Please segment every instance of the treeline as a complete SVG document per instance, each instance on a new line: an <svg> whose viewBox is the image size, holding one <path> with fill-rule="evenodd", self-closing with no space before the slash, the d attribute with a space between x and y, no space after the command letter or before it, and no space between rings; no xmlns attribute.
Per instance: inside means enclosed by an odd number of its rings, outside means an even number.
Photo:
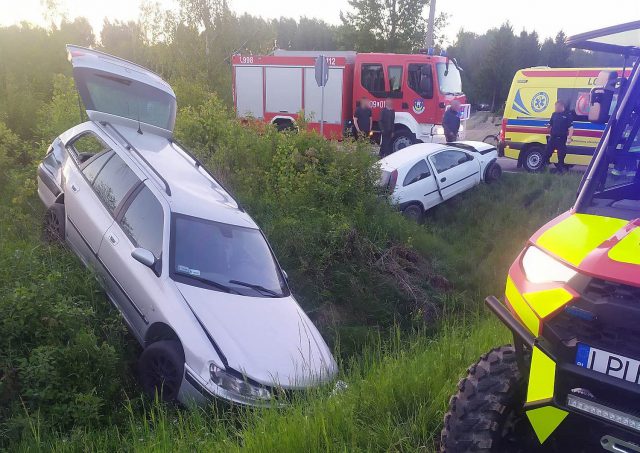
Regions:
<svg viewBox="0 0 640 453"><path fill-rule="evenodd" d="M497 28L491 29L482 35L462 30L458 33L454 44L448 48L448 53L456 58L463 69L463 89L472 103L488 103L492 110L502 110L512 81L516 71L523 68L538 66L561 67L616 67L624 65L621 56L570 49L565 44L566 36L562 31L558 32L554 39L548 38L542 41L536 32L522 31L518 34L508 22Z"/></svg>
<svg viewBox="0 0 640 453"><path fill-rule="evenodd" d="M54 10L56 2L47 2L54 7L46 15L56 24L46 28L25 24L0 28L0 120L26 140L35 137L33 117L50 100L53 90L53 75L59 73L70 74L70 67L65 58L64 44L71 43L95 47L141 64L154 70L170 81L178 94L178 102L183 106L199 104L207 92L213 91L229 107L232 101L230 56L235 53L269 53L275 48L299 50L344 50L399 52L414 52L422 46L425 29L425 18L428 1L422 0L350 0L344 4L348 11L341 13L342 24L335 26L318 19L303 18L299 20L284 18L269 20L247 14L239 15L230 10L226 0L179 0L177 10L163 10L158 3L143 2L138 20L126 22L105 20L101 30L93 30L86 19L67 20ZM449 54L456 57L463 69L464 89L472 103L486 102L499 111L506 98L510 83L517 69L536 65L561 66L608 66L622 64L616 58L580 51L571 51L564 46L565 35L561 32L554 38L541 42L536 33L523 31L518 35L508 23L481 35L460 31L453 45L448 48ZM446 16L439 15L436 22L436 42L443 43L439 31L446 22Z"/></svg>

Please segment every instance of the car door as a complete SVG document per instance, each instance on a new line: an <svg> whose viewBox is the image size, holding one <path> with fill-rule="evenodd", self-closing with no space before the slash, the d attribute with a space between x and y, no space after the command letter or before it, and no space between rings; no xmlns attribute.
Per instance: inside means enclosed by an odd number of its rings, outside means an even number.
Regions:
<svg viewBox="0 0 640 453"><path fill-rule="evenodd" d="M147 326L153 318L154 303L163 299L161 282L163 251L163 238L168 227L168 215L164 214L163 206L150 187L143 182L131 193L119 213L115 221L107 231L99 251L99 258L110 273L108 288L111 297L118 301L118 305L137 338L142 341ZM132 258L132 251L137 248L143 248L153 253L157 264L151 269Z"/></svg>
<svg viewBox="0 0 640 453"><path fill-rule="evenodd" d="M176 113L176 98L170 86L156 74L147 69L122 59L94 50L68 44L67 49L73 69L73 75L78 92L90 119L96 122L112 122L138 128L143 132L149 132L166 137L172 137Z"/></svg>
<svg viewBox="0 0 640 453"><path fill-rule="evenodd" d="M93 189L93 183L96 176L114 154L110 147L90 128L83 131L68 141L66 147L69 156L63 170L63 186L66 221L66 234L68 243L86 264L95 265L95 257L104 233L113 221L112 215L103 205Z"/></svg>
<svg viewBox="0 0 640 453"><path fill-rule="evenodd" d="M402 187L398 193L400 201L403 203L414 201L420 201L426 210L436 205L442 201L437 183L435 179L434 174L428 162L424 159L419 159L409 170L403 180Z"/></svg>
<svg viewBox="0 0 640 453"><path fill-rule="evenodd" d="M436 177L440 190L443 199L446 200L480 183L481 178L480 169L480 165L477 159L471 154L461 150L449 148L430 155L429 160L437 175Z"/></svg>

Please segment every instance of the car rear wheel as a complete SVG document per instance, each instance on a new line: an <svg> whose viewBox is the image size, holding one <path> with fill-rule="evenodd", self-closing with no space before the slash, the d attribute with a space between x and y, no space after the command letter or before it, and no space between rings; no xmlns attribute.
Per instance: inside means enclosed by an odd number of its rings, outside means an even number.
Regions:
<svg viewBox="0 0 640 453"><path fill-rule="evenodd" d="M457 394L452 397L444 421L444 426L441 436L441 452L451 453L472 452L521 452L538 451L539 444L523 410L526 386L525 381L518 368L515 349L510 345L497 348L482 356L480 360L469 368L467 376L459 382Z"/></svg>
<svg viewBox="0 0 640 453"><path fill-rule="evenodd" d="M60 243L64 241L65 237L65 212L64 205L59 203L55 203L48 208L45 214L43 224L43 237L45 241L52 244L55 243Z"/></svg>
<svg viewBox="0 0 640 453"><path fill-rule="evenodd" d="M494 182L500 179L502 173L502 169L500 165L496 162L492 162L487 168L485 174L485 182L490 183Z"/></svg>
<svg viewBox="0 0 640 453"><path fill-rule="evenodd" d="M424 212L421 206L417 204L411 204L404 208L402 212L404 217L417 223L421 223L424 216Z"/></svg>
<svg viewBox="0 0 640 453"><path fill-rule="evenodd" d="M140 383L145 394L153 399L157 395L160 400L167 402L177 402L178 396L184 373L184 355L179 341L162 340L154 343L145 348L140 357L138 366L139 366Z"/></svg>
<svg viewBox="0 0 640 453"><path fill-rule="evenodd" d="M522 163L524 167L527 171L532 173L539 172L543 170L545 166L545 156L546 152L544 147L537 145L531 146L525 151L523 156Z"/></svg>

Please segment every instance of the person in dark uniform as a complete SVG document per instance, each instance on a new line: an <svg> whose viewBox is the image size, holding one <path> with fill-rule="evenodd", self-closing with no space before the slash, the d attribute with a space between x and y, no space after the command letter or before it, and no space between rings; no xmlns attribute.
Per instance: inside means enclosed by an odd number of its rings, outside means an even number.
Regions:
<svg viewBox="0 0 640 453"><path fill-rule="evenodd" d="M372 111L369 105L369 100L365 97L361 99L359 107L357 106L354 114L353 121L355 129L355 138L368 138L372 129Z"/></svg>
<svg viewBox="0 0 640 453"><path fill-rule="evenodd" d="M457 140L460 126L460 116L459 118L460 103L455 100L451 102L449 109L446 110L443 116L443 120L442 120L445 137L447 143L453 142Z"/></svg>
<svg viewBox="0 0 640 453"><path fill-rule="evenodd" d="M558 100L555 104L555 111L551 116L548 128L549 128L546 151L545 164L548 165L555 149L558 155L558 162L556 166L559 172L561 173L567 170L564 161L567 150L567 144L572 141L573 129L573 123L572 114L566 111L564 103Z"/></svg>
<svg viewBox="0 0 640 453"><path fill-rule="evenodd" d="M387 156L393 152L393 136L395 120L395 112L393 108L391 99L385 99L385 107L381 110L381 114L379 122L379 126L381 131L381 139L379 155L382 158Z"/></svg>

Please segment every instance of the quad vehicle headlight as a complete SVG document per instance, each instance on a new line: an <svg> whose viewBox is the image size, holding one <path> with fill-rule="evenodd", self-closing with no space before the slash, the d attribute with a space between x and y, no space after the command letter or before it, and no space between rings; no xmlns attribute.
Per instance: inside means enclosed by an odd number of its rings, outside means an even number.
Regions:
<svg viewBox="0 0 640 453"><path fill-rule="evenodd" d="M214 384L228 391L248 398L266 400L271 399L271 393L268 389L252 384L246 380L229 373L213 364L209 364L210 376Z"/></svg>
<svg viewBox="0 0 640 453"><path fill-rule="evenodd" d="M577 274L577 272L555 259L536 247L531 246L527 249L522 259L522 264L527 280L533 283L562 282L566 283Z"/></svg>

